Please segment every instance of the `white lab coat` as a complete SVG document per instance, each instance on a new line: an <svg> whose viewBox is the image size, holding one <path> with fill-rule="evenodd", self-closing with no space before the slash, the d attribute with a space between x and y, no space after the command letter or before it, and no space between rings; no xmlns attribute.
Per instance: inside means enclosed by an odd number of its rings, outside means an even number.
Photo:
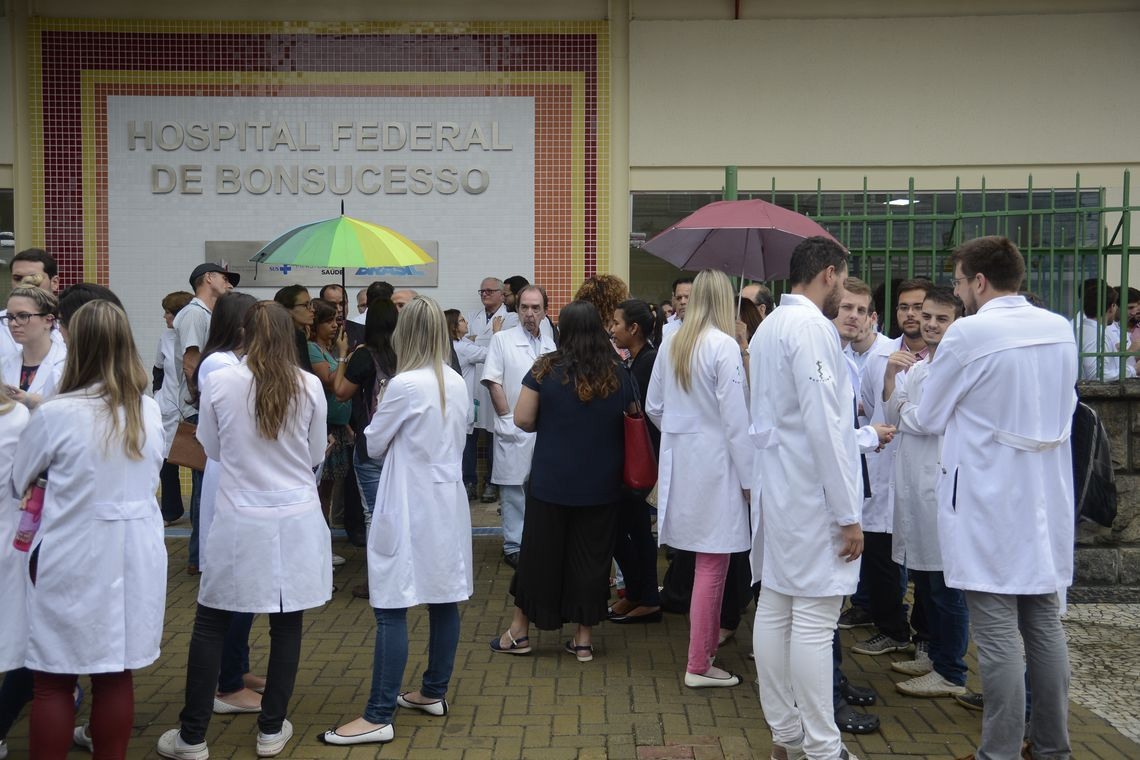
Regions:
<svg viewBox="0 0 1140 760"><path fill-rule="evenodd" d="M116 672L144 667L158 659L165 611L167 560L162 517L156 500L163 449L162 418L155 400L143 396L141 406L145 438L141 460L128 459L119 441L108 444L109 420L105 401L80 391L57 396L36 409L16 448L11 484L13 493L20 494L46 469L48 482L41 525L32 549L37 555L37 579L33 586L28 575L29 555L23 555L23 572L27 596L28 642L25 666L34 670L66 674ZM16 551L9 545L0 550Z"/></svg>
<svg viewBox="0 0 1140 760"><path fill-rule="evenodd" d="M860 522L863 492L854 423L854 391L835 327L807 297L795 294L783 294L779 306L761 323L750 344L751 407L752 435L757 448L753 493L755 516L751 559L754 579L776 591L792 596L821 597L852 594L858 584L860 561L849 562L838 556L843 546L840 527Z"/></svg>
<svg viewBox="0 0 1140 760"><path fill-rule="evenodd" d="M463 379L449 367L443 367L446 408L441 410L437 377L429 367L400 373L390 381L375 414L364 432L370 457L385 460L368 538L367 556L370 602L373 608L405 608L421 604L457 602L468 599L474 593L470 509L462 481L462 456L465 444L466 412L469 402Z"/></svg>
<svg viewBox="0 0 1140 760"><path fill-rule="evenodd" d="M864 531L890 534L893 529L893 503L890 492L895 469L894 462L898 445L896 438L878 450L866 453L871 494L864 502L861 523ZM894 351L905 350L902 336L893 340L879 341L870 349L861 372L859 388L861 411L870 424L886 424L882 394L887 360Z"/></svg>
<svg viewBox="0 0 1140 760"><path fill-rule="evenodd" d="M221 464L208 456L203 474L200 496L198 524L199 570L203 570L208 562L206 548L215 511L216 500L221 474ZM200 395L208 381L209 376L216 370L240 364L240 359L231 351L212 353L200 362L197 372ZM173 412L178 416L178 410L176 405Z"/></svg>
<svg viewBox="0 0 1140 760"><path fill-rule="evenodd" d="M20 520L19 499L14 498L8 485L11 479L14 453L17 447L20 435L28 422L30 414L26 407L15 403L6 413L0 413L0 450L6 454L0 457L0 505L0 610L4 610L4 621L0 628L0 672L6 672L24 666L28 632L25 587L25 578L27 571L27 554L14 549L12 545Z"/></svg>
<svg viewBox="0 0 1140 760"><path fill-rule="evenodd" d="M464 338L452 341L454 350L460 366L462 376L468 392L468 413L467 434L473 433L475 419L475 409L474 400L476 391L478 367L486 360L487 348L479 345L470 340Z"/></svg>
<svg viewBox="0 0 1140 760"><path fill-rule="evenodd" d="M526 433L513 424L513 411L521 393L522 381L539 356L554 351L556 347L551 337L540 332L540 346L537 352L528 334L521 325L508 330L502 330L492 339L483 368L482 383L495 382L501 385L507 398L509 414L501 418L492 413L495 424L493 468L491 482L497 485L522 485L528 478L536 433Z"/></svg>
<svg viewBox="0 0 1140 760"><path fill-rule="evenodd" d="M19 353L23 348L14 340L8 327L6 325L0 328L0 360L13 353ZM51 336L53 343L62 346L66 344L58 327L52 329ZM8 310L0 308L0 315L6 315Z"/></svg>
<svg viewBox="0 0 1140 760"><path fill-rule="evenodd" d="M940 461L942 440L941 435L933 435L918 425L916 414L930 366L930 359L923 359L907 370L896 375L894 392L884 406L887 423L897 428L896 439L898 443L895 461L895 475L892 482L893 520L892 560L909 569L923 571L943 571L937 528L937 486L941 471Z"/></svg>
<svg viewBox="0 0 1140 760"><path fill-rule="evenodd" d="M484 349L488 349L495 334L493 328L493 318L502 316L504 319L500 332L505 332L519 325L517 314L509 311L504 303L489 317L482 306L466 315L469 330L468 337L474 337L474 344ZM472 401L474 405L475 413L474 427L494 432L496 415L487 388L482 384L484 365L481 361L475 365L474 376L476 382Z"/></svg>
<svg viewBox="0 0 1140 760"><path fill-rule="evenodd" d="M67 352L65 343L52 341L51 348L41 363L26 393L43 396L44 401L57 393L65 365ZM6 385L18 388L22 363L22 350L4 355L0 360L0 377Z"/></svg>
<svg viewBox="0 0 1140 760"><path fill-rule="evenodd" d="M1058 592L1071 585L1074 549L1074 496L1069 437L1076 401L1077 354L1071 327L1066 319L1028 304L1024 297L1013 295L992 299L974 315L957 320L947 329L931 365L916 416L917 424L933 433L944 433L938 515L939 537L947 585L954 588L1004 594L1042 594Z"/></svg>
<svg viewBox="0 0 1140 760"><path fill-rule="evenodd" d="M699 336L691 362L691 387L687 393L679 386L669 355L674 338L663 341L654 363L645 404L646 414L661 431L658 484L658 516L659 542L678 549L709 553L745 552L750 546L749 510L742 491L750 487L754 449L748 436L747 386L740 349L734 338L710 327Z"/></svg>
<svg viewBox="0 0 1140 760"><path fill-rule="evenodd" d="M182 375L182 367L176 355L176 332L168 327L161 335L157 351L155 366L163 370L163 383L154 395L162 414L165 442L164 455L168 455L181 417L179 412L178 397L179 379Z"/></svg>
<svg viewBox="0 0 1140 760"><path fill-rule="evenodd" d="M223 610L260 613L289 612L321 606L331 598L331 536L323 516L312 469L324 460L327 437L326 421L327 407L323 388L316 376L296 370L303 388L275 441L260 437L254 414L253 376L245 364L214 371L201 394L197 436L209 457L220 462L221 468L214 515L198 599L201 604Z"/></svg>
<svg viewBox="0 0 1140 760"><path fill-rule="evenodd" d="M1073 333L1080 342L1082 353L1095 352L1113 352L1120 351L1120 329L1118 323L1101 327L1099 321L1080 314L1071 321ZM1087 356L1080 358L1080 380L1099 380L1098 367L1103 364L1103 381L1119 380L1120 362L1119 357L1105 357ZM1130 358L1125 360L1126 378L1136 377L1135 359ZM1103 340L1098 341L1098 332L1103 328Z"/></svg>

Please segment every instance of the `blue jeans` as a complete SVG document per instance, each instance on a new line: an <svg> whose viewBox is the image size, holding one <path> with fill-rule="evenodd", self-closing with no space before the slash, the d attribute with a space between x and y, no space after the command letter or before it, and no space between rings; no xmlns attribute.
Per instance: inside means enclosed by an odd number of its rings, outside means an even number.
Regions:
<svg viewBox="0 0 1140 760"><path fill-rule="evenodd" d="M402 685L408 654L408 643L406 618L407 608L386 609L374 608L377 628L371 691L363 716L368 722L381 725L391 723ZM446 696L448 685L453 671L460 630L460 621L457 603L428 604L429 618L429 639L428 666L422 677L421 694L428 700L442 699Z"/></svg>
<svg viewBox="0 0 1140 760"><path fill-rule="evenodd" d="M249 637L254 617L254 613L242 613L234 612L231 616L228 628L224 638L218 683L218 693L228 694L241 690L244 686L243 675L250 671L249 660Z"/></svg>
<svg viewBox="0 0 1140 760"><path fill-rule="evenodd" d="M925 608L929 640L929 654L934 670L950 682L959 685L965 685L967 669L964 658L968 646L969 620L964 591L946 587L943 572L912 570L910 574L915 586L915 597L925 596Z"/></svg>
<svg viewBox="0 0 1140 760"><path fill-rule="evenodd" d="M188 549L188 565L197 568L199 564L199 536L200 506L203 477L203 473L196 470L191 470L192 489L190 510L191 530ZM187 422L197 424L199 415L193 415L185 418Z"/></svg>
<svg viewBox="0 0 1140 760"><path fill-rule="evenodd" d="M353 454L353 464L360 495L366 531L370 525L377 495L379 483L383 465L383 459L373 459L367 455L367 448L364 441L358 441Z"/></svg>
<svg viewBox="0 0 1140 760"><path fill-rule="evenodd" d="M525 510L525 485L500 485L499 489L501 513L501 520L503 532L503 553L508 555L519 551L521 547Z"/></svg>

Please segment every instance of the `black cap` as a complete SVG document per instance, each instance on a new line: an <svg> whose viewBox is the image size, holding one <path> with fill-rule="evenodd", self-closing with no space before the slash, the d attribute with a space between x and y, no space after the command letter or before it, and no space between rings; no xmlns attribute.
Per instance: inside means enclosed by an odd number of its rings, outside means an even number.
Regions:
<svg viewBox="0 0 1140 760"><path fill-rule="evenodd" d="M190 276L189 280L192 288L194 285L195 281L204 275L212 272L224 274L231 284L236 287L240 280L240 275L234 272L230 272L224 267L218 264L211 262L206 262L195 267Z"/></svg>

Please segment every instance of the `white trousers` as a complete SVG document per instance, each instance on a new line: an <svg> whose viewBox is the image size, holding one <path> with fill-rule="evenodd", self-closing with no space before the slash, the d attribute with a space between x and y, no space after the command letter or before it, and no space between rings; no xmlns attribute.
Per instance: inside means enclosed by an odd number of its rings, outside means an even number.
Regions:
<svg viewBox="0 0 1140 760"><path fill-rule="evenodd" d="M842 596L818 597L793 597L762 587L757 605L754 627L754 648L761 704L775 743L787 746L801 745L810 760L837 760L842 748L841 736L834 716L832 644L842 601Z"/></svg>

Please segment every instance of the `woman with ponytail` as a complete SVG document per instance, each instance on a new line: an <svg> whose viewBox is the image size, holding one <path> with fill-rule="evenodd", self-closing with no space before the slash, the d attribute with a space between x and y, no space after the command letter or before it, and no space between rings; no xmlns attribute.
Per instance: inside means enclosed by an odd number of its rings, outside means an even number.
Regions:
<svg viewBox="0 0 1140 760"><path fill-rule="evenodd" d="M259 719L256 751L260 758L279 755L294 732L286 716L300 658L303 611L326 603L331 597L331 537L321 509L313 468L324 460L326 444L326 399L319 379L297 367L292 319L283 307L273 302L260 302L248 308L243 321L243 363L215 370L202 388L197 436L209 457L221 464L213 523L208 537L195 623L189 646L185 704L180 716L182 728L166 731L157 743L160 756L185 760L203 760L209 755L205 738L214 704L225 637L234 613L267 613L270 619L270 655Z"/></svg>

